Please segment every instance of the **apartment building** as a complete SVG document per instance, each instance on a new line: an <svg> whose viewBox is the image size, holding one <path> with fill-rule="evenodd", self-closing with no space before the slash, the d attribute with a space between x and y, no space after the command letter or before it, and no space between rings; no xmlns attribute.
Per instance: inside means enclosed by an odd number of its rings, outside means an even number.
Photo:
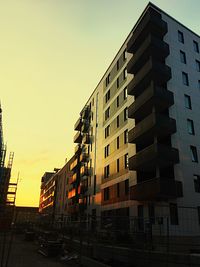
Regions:
<svg viewBox="0 0 200 267"><path fill-rule="evenodd" d="M193 218L192 227L193 234L199 231L200 215L200 167L199 163L200 151L200 124L199 120L200 86L200 37L189 29L151 3L149 3L102 78L85 105L74 127L76 134L73 140L76 144L74 161L70 168L74 175L71 198L74 204L74 214L86 214L100 216L136 216L141 218L162 217L170 218L170 225L184 227L187 222L186 217Z"/></svg>

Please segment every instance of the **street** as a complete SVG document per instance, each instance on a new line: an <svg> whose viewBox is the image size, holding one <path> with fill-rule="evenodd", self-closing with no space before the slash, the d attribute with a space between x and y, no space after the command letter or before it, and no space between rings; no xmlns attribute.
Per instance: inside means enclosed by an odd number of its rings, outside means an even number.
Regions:
<svg viewBox="0 0 200 267"><path fill-rule="evenodd" d="M0 259L1 261L0 266L3 267L53 267L69 266L73 267L77 267L78 265L72 262L68 263L60 262L58 258L49 258L44 256L39 253L38 252L38 246L36 243L32 242L24 241L24 236L22 235L18 235L14 236L11 248L10 253L8 264L7 266L6 265L6 260L7 256L10 237L7 237L6 247L4 255L4 260L2 265L2 249L3 239L1 235L0 255Z"/></svg>

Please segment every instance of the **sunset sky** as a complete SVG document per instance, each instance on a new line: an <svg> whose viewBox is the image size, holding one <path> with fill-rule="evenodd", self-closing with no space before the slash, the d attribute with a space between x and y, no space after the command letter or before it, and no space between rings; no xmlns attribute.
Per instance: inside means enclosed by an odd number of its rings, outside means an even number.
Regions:
<svg viewBox="0 0 200 267"><path fill-rule="evenodd" d="M14 179L20 171L20 179L16 204L26 206L37 206L39 202L40 183L41 177L45 171L51 171L56 167L62 167L66 158L70 158L74 151L73 137L74 133L73 127L84 104L94 89L147 4L147 0L11 0L0 0L0 98L2 103L3 113L4 140L7 142L8 152L14 151L15 155L12 173ZM158 0L152 2L200 35L200 0Z"/></svg>

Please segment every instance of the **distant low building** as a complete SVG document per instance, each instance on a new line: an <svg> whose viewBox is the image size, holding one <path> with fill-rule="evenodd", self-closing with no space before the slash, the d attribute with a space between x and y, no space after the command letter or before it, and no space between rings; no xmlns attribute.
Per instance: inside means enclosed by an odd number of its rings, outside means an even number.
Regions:
<svg viewBox="0 0 200 267"><path fill-rule="evenodd" d="M38 222L39 216L39 211L38 207L29 207L17 206L19 207L15 207L15 217L14 215L15 224L26 224L24 223L30 224L34 224Z"/></svg>

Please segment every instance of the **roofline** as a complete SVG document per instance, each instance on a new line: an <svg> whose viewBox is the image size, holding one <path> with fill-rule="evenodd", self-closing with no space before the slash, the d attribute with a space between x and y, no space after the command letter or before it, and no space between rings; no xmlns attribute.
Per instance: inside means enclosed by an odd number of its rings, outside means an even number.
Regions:
<svg viewBox="0 0 200 267"><path fill-rule="evenodd" d="M151 2L149 2L142 13L138 19L130 32L123 43L120 48L117 52L114 58L111 62L110 64L104 73L102 77L98 83L95 88L92 92L90 96L86 102L87 103L83 106L85 107L96 90L106 75L107 72L117 57L120 51L124 45L127 41L131 34L135 29L143 17L149 7L151 7L160 12L164 14L186 29L190 31L191 33L195 35L199 38L200 38L200 36L187 27L171 16L167 13Z"/></svg>

